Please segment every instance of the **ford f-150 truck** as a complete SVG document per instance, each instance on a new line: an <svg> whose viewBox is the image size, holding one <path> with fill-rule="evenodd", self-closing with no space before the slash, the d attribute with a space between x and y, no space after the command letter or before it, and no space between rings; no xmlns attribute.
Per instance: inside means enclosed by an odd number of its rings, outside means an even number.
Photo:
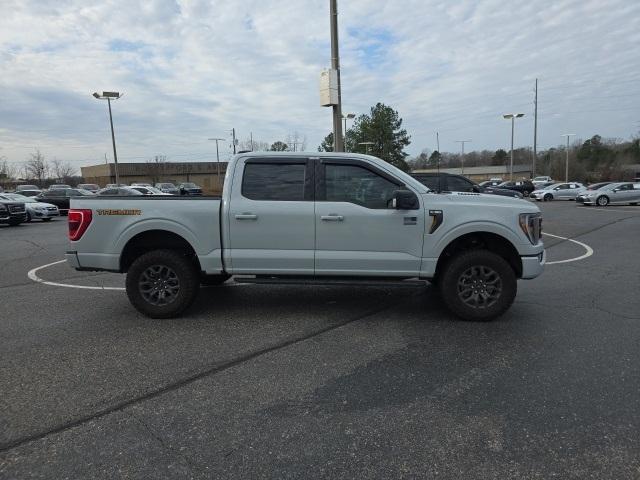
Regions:
<svg viewBox="0 0 640 480"><path fill-rule="evenodd" d="M461 319L490 320L508 310L516 295L517 279L530 279L542 274L546 256L541 238L541 213L535 205L520 199L473 193L432 194L426 186L384 161L371 156L347 153L259 153L238 154L228 165L221 197L140 196L136 197L72 197L68 220L70 247L65 259L77 270L101 270L126 273L126 293L136 309L153 319L179 316L194 300L201 284L223 283L232 275L237 283L362 283L382 285L419 282L435 284L448 308Z"/></svg>

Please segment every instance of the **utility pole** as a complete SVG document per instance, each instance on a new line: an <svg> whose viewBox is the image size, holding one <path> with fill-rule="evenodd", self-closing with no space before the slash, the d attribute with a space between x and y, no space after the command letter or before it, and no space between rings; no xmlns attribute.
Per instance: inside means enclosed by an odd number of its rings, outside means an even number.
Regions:
<svg viewBox="0 0 640 480"><path fill-rule="evenodd" d="M236 141L235 128L232 128L232 136L233 152L234 156L236 153Z"/></svg>
<svg viewBox="0 0 640 480"><path fill-rule="evenodd" d="M437 155L436 159L437 163L438 183L438 194L442 190L441 187L440 165L440 157L439 136L439 132L436 132L437 148L438 155Z"/></svg>
<svg viewBox="0 0 640 480"><path fill-rule="evenodd" d="M538 95L538 80L536 77L535 86L534 113L534 132L533 153L532 174L532 178L536 176L537 149L537 117Z"/></svg>
<svg viewBox="0 0 640 480"><path fill-rule="evenodd" d="M111 131L112 143L113 147L114 159L115 179L117 184L119 185L119 174L114 131L112 116L111 103L111 99L117 100L123 96L118 92L109 92L103 91L102 94L95 92L92 95L97 99L103 100L106 99L108 103L108 107L110 123Z"/></svg>
<svg viewBox="0 0 640 480"><path fill-rule="evenodd" d="M338 23L337 0L330 0L330 23L331 45L331 68L337 72L337 87L338 103L333 106L333 121L334 149L335 152L344 152L344 147L342 125L341 96L340 65L339 56L338 33Z"/></svg>
<svg viewBox="0 0 640 480"><path fill-rule="evenodd" d="M465 143L468 143L472 141L473 140L461 140L459 141L455 141L455 143L461 143L461 174L464 174L464 147Z"/></svg>
<svg viewBox="0 0 640 480"><path fill-rule="evenodd" d="M250 132L250 149L253 153L253 145L252 132Z"/></svg>
<svg viewBox="0 0 640 480"><path fill-rule="evenodd" d="M569 158L569 141L571 136L575 136L577 134L564 134L560 136L562 136L566 137L566 151L565 172L565 182L568 182L568 178Z"/></svg>
<svg viewBox="0 0 640 480"><path fill-rule="evenodd" d="M223 141L226 139L222 138L208 138L208 140L217 142L216 143L216 155L217 163L216 161L217 178L218 188L220 189L221 185L220 178L220 172L219 155L218 141Z"/></svg>

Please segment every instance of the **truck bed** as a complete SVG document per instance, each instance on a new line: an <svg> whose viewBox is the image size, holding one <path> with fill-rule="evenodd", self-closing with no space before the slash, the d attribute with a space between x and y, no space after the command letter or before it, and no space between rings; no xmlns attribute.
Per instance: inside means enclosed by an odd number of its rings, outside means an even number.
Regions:
<svg viewBox="0 0 640 480"><path fill-rule="evenodd" d="M142 242L147 245L154 242L154 235L163 236L164 240L173 233L190 243L198 258L203 271L209 274L222 273L222 252L220 231L220 217L221 197L140 196L104 197L96 197L71 198L71 209L84 209L91 210L92 219L80 242L72 242L67 257L68 262L76 268L86 268L122 272L120 257L127 246Z"/></svg>

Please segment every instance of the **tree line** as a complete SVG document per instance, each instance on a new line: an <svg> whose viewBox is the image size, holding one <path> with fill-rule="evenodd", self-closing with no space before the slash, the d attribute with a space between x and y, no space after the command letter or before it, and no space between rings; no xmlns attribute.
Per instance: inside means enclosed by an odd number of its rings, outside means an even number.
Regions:
<svg viewBox="0 0 640 480"><path fill-rule="evenodd" d="M38 148L34 153L29 154L27 161L20 167L7 161L6 158L0 158L0 183L4 186L9 185L19 178L37 183L40 186L57 182L62 183L73 183L77 178L77 169L67 161L62 160L55 158L49 161Z"/></svg>

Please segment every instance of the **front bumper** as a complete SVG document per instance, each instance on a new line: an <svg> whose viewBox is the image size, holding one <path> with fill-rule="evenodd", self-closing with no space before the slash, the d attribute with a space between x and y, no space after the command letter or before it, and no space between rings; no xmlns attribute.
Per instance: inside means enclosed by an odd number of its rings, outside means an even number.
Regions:
<svg viewBox="0 0 640 480"><path fill-rule="evenodd" d="M55 217L60 216L59 210L57 209L55 210L31 210L30 213L33 219L34 218L40 219L45 218L51 218Z"/></svg>
<svg viewBox="0 0 640 480"><path fill-rule="evenodd" d="M542 250L538 255L532 256L521 256L522 266L522 279L530 279L535 278L540 275L544 271L544 267L546 263L546 250Z"/></svg>

